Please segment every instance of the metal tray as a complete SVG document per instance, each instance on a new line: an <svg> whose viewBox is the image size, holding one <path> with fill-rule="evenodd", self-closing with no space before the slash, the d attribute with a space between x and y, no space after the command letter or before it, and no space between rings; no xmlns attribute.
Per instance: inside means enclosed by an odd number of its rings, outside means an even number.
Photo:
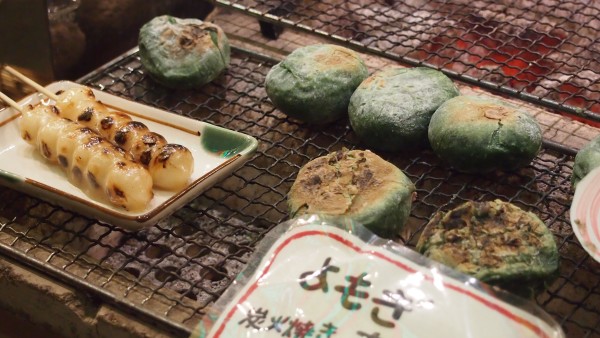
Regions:
<svg viewBox="0 0 600 338"><path fill-rule="evenodd" d="M229 69L214 82L197 90L173 91L157 85L145 75L135 50L80 80L83 84L148 105L254 136L260 142L257 151L244 166L166 219L145 230L129 232L117 227L103 224L7 188L0 188L0 252L87 292L112 305L129 311L141 319L173 330L174 335L187 336L207 307L219 297L243 268L253 250L267 232L287 217L286 195L300 167L311 159L342 148L362 148L345 119L326 126L313 127L288 118L272 106L266 95L263 84L267 73L276 60L234 48ZM429 150L413 154L379 154L400 167L416 185L418 196L405 230L396 240L413 248L423 227L434 212L449 209L469 199L486 200L497 198L512 202L539 215L553 232L561 254L559 278L535 300L560 323L569 337L600 337L598 317L600 310L600 264L591 259L575 238L569 220L569 208L572 196L570 178L575 150L548 144L528 167L516 172L485 175L466 175L448 169Z"/></svg>

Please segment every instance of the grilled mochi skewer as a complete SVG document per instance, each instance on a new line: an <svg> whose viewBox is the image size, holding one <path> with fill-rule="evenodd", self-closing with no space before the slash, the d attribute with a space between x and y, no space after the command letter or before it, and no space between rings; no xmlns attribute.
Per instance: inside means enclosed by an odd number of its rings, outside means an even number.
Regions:
<svg viewBox="0 0 600 338"><path fill-rule="evenodd" d="M131 160L131 156L119 148L111 144L88 128L77 123L60 117L57 109L53 106L38 105L23 110L19 124L22 138L37 149L49 162L58 164L66 173L70 181L89 196L95 199L109 202L132 212L144 210L153 197L151 176L143 166Z"/></svg>
<svg viewBox="0 0 600 338"><path fill-rule="evenodd" d="M89 128L113 144L131 153L134 159L147 167L152 177L155 187L168 190L179 190L187 184L193 171L193 157L189 149L181 145L175 144L169 144L163 136L149 130L147 126L140 122L132 120L130 116L121 112L113 111L96 99L91 89L87 88L73 88L57 92L58 98L56 105L60 116L79 123Z"/></svg>

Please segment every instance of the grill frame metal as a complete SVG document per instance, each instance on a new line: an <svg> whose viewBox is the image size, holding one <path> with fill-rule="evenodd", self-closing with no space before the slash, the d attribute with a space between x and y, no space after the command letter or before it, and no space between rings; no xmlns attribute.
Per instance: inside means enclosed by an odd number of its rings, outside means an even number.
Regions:
<svg viewBox="0 0 600 338"><path fill-rule="evenodd" d="M177 336L187 336L207 305L219 297L248 260L253 249L265 234L287 217L285 196L300 166L314 158L342 148L361 148L360 143L353 134L346 119L324 127L309 126L289 119L270 105L263 87L264 77L276 60L245 50L234 48L231 67L219 80L196 91L171 91L153 83L144 73L135 49L77 81L126 98L253 135L260 143L257 153L245 166L167 219L146 231L130 233L110 225L98 225L92 220L6 188L0 188L0 253L131 314L143 321L162 327ZM536 298L537 302L559 321L568 333L600 338L600 327L586 320L600 303L587 304L571 298L571 294L583 294L583 299L600 299L600 266L588 256L575 239L569 225L568 209L571 194L569 181L575 150L546 140L543 151L528 168L515 173L486 176L462 174L448 169L430 152L411 154L381 154L385 158L403 169L416 185L418 195L407 229L398 240L413 248L421 230L431 215L438 210L447 210L465 200L501 198L533 211L545 220L554 234L561 252L560 276L547 291ZM191 278L182 275L189 268L197 268L206 274ZM204 262L205 257L216 257L216 263ZM125 290L113 288L113 284L125 285ZM70 246L77 242L83 243L77 250ZM104 251L102 255L92 255L93 250ZM113 236L118 238L117 244L110 242Z"/></svg>
<svg viewBox="0 0 600 338"><path fill-rule="evenodd" d="M400 12L402 17L394 24L384 23L377 16L392 19L386 12L368 11L372 2L383 6L388 2L389 11L399 7L401 2L380 0L370 2L357 0L348 1L353 11L343 10L342 2L334 0L304 2L296 0L246 0L240 1L214 0L215 4L223 8L231 9L256 18L263 23L268 23L315 35L355 50L397 61L410 66L424 66L440 70L451 78L499 93L509 95L534 104L546 107L596 125L600 122L600 108L595 106L595 102L600 96L600 79L581 79L599 86L592 92L597 98L587 97L581 93L587 90L583 85L573 90L569 82L558 83L556 88L544 88L548 92L543 95L533 94L524 89L509 85L511 81L518 83L527 82L522 77L532 76L540 69L548 68L544 61L555 52L566 53L568 58L559 62L565 66L574 59L581 57L586 64L599 63L578 53L562 52L561 48L572 44L571 40L574 36L582 41L591 40L572 29L565 29L558 25L551 30L565 32L566 36L557 46L548 46L543 44L542 40L556 38L547 32L530 31L540 34L531 39L521 37L518 32L506 35L510 41L498 42L500 47L515 48L514 44L531 43L520 47L525 50L509 57L505 62L492 60L495 49L486 47L487 55L477 55L453 46L455 42L474 42L464 39L463 35L476 34L479 38L474 44L481 48L481 39L499 40L495 34L503 29L520 29L508 22L502 22L500 26L489 27L485 26L492 24L494 16L503 15L497 8L489 22L471 22L468 17L461 16L463 12L475 12L463 9L474 5L476 10L484 10L491 6L496 6L505 10L511 10L510 6L499 6L495 1L479 0L473 2L436 0L420 7L406 5L418 13L425 7L440 22L444 22L443 17L455 16L457 22L474 26L449 35L446 32L455 28L449 25L439 34L442 38L441 52L424 51L423 46L413 47L403 53L394 52L395 48L401 47L400 43L395 43L390 39L404 29L410 31L412 26L425 18L406 12ZM486 79L487 75L494 74L499 70L493 71L482 77L466 74L475 67L459 60L466 55L480 57L485 61L492 61L499 67L509 67L508 72L518 72L510 76L504 76L500 83ZM355 22L368 21L368 28L381 33L385 29L393 31L378 36L349 26L347 16L356 16ZM529 50L542 43L545 52L533 61L523 57L539 52ZM559 2L551 6L541 6L552 16L552 11L562 11L564 6ZM440 56L449 49L452 55L443 57L446 61L442 64L426 60ZM454 6L444 12L430 10L428 6L445 6L449 4ZM457 62L464 64L465 70L457 71L445 66ZM428 31L438 31L431 27L408 34L436 35ZM570 0L565 3L579 6L572 14L580 14L582 3ZM526 69L511 68L510 61L520 64L529 63ZM533 82L529 82L526 87L549 77L550 72ZM577 77L584 68L568 74L571 78ZM585 18L589 18L587 23L598 20L591 15L579 15ZM600 22L593 22L598 25L596 39L600 39ZM367 35L366 43L358 40L359 35ZM387 43L390 47L384 48L376 46L377 43ZM323 9L315 9L315 4L327 4ZM595 74L600 76L600 62L596 67ZM561 102L551 96L566 96ZM416 39L409 35L402 43ZM587 106L573 105L583 100ZM368 14L362 15L354 13L357 9ZM343 35L349 31L354 31L354 36ZM413 56L413 54L423 54L425 59ZM344 23L338 25L331 23L337 20ZM591 7L600 14L600 7ZM564 19L562 23L573 23L568 19ZM327 20L317 18L321 13ZM536 24L545 25L531 21L530 26ZM513 18L522 19L517 13ZM600 51L588 51L598 55ZM596 112L587 109L593 106ZM567 89L559 89L560 85ZM301 12L304 8L306 15ZM483 29L486 33L478 32Z"/></svg>

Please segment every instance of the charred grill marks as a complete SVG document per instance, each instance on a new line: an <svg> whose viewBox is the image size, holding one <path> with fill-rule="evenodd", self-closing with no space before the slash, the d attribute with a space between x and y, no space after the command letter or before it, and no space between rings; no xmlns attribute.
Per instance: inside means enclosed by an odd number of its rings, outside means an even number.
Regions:
<svg viewBox="0 0 600 338"><path fill-rule="evenodd" d="M148 166L151 160L151 156L152 152L151 150L147 150L143 152L142 153L140 156L140 161L144 166Z"/></svg>
<svg viewBox="0 0 600 338"><path fill-rule="evenodd" d="M48 145L44 142L42 142L42 152L45 158L50 158L52 154L50 150Z"/></svg>
<svg viewBox="0 0 600 338"><path fill-rule="evenodd" d="M103 142L103 139L97 136L92 136L84 143L84 147L90 148L95 146Z"/></svg>
<svg viewBox="0 0 600 338"><path fill-rule="evenodd" d="M130 130L136 129L139 130L148 130L148 127L144 124L142 122L134 121L130 121L126 124L126 128L127 128Z"/></svg>
<svg viewBox="0 0 600 338"><path fill-rule="evenodd" d="M96 178L94 174L90 172L88 172L88 179L92 187L94 187L96 189L100 188L100 185L98 183Z"/></svg>
<svg viewBox="0 0 600 338"><path fill-rule="evenodd" d="M174 149L176 148L171 147L171 145L166 145L166 146L162 148L156 159L157 161L165 163L176 150Z"/></svg>
<svg viewBox="0 0 600 338"><path fill-rule="evenodd" d="M83 112L83 113L78 116L77 119L78 121L82 121L89 122L91 119L94 112L94 109L91 107L87 107Z"/></svg>
<svg viewBox="0 0 600 338"><path fill-rule="evenodd" d="M152 146L156 144L158 140L157 139L156 135L152 134L146 134L142 136L142 141L145 145L150 146Z"/></svg>
<svg viewBox="0 0 600 338"><path fill-rule="evenodd" d="M103 118L100 123L101 128L104 130L110 129L114 124L114 120L112 117L108 116L108 117Z"/></svg>
<svg viewBox="0 0 600 338"><path fill-rule="evenodd" d="M125 198L125 193L120 189L116 186L115 187L114 185L112 189L115 195L121 198Z"/></svg>
<svg viewBox="0 0 600 338"><path fill-rule="evenodd" d="M175 152L180 151L185 149L186 148L182 146L177 144L166 144L161 150L156 159L158 162L162 162L164 168L166 165L166 163L169 159Z"/></svg>
<svg viewBox="0 0 600 338"><path fill-rule="evenodd" d="M72 170L73 176L76 181L81 181L83 175L81 170L78 166L74 166Z"/></svg>
<svg viewBox="0 0 600 338"><path fill-rule="evenodd" d="M119 145L121 146L125 144L127 141L127 135L129 134L129 130L125 128L120 129L122 130L117 131L114 137L114 141Z"/></svg>
<svg viewBox="0 0 600 338"><path fill-rule="evenodd" d="M67 158L63 155L59 155L58 158L58 160L61 166L66 168L68 166L68 162Z"/></svg>

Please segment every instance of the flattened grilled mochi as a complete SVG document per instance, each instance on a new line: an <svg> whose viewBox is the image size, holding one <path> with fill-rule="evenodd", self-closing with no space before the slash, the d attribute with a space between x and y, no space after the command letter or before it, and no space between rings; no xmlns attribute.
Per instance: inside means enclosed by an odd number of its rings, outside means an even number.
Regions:
<svg viewBox="0 0 600 338"><path fill-rule="evenodd" d="M348 110L350 121L352 128L364 144L371 148L384 151L393 151L417 149L426 146L428 141L427 130L432 115L439 106L449 99L459 95L459 91L450 79L440 72L433 69L423 67L409 68L399 68L391 67L382 70L372 75L361 83L351 97Z"/></svg>
<svg viewBox="0 0 600 338"><path fill-rule="evenodd" d="M138 43L141 62L152 78L165 86L175 88L191 88L203 85L213 80L230 64L230 47L227 37L219 26L196 19L181 19L166 15L154 18L145 24L140 30Z"/></svg>
<svg viewBox="0 0 600 338"><path fill-rule="evenodd" d="M409 217L415 191L415 187L408 177L398 168L375 154L367 150L342 150L314 159L302 167L288 195L288 204L291 217L307 214L317 214L338 217L348 217L359 222L376 234L382 237L389 238L397 236Z"/></svg>
<svg viewBox="0 0 600 338"><path fill-rule="evenodd" d="M578 152L575 158L572 176L571 180L572 182L573 188L576 188L577 184L590 172L597 167L600 166L600 136L591 141Z"/></svg>
<svg viewBox="0 0 600 338"><path fill-rule="evenodd" d="M272 67L267 75L265 84L267 93L274 106L289 116L313 124L324 124L339 119L347 113L349 101L352 94L358 86L368 75L368 70L361 58L356 53L349 49L331 44L319 44L302 47L295 50L281 62Z"/></svg>
<svg viewBox="0 0 600 338"><path fill-rule="evenodd" d="M558 268L558 251L552 235L544 223L533 213L525 211L510 203L497 200L486 202L467 202L448 212L437 212L425 227L416 247L419 252L430 258L487 283L499 286L522 295L530 293L554 277Z"/></svg>
<svg viewBox="0 0 600 338"><path fill-rule="evenodd" d="M542 135L540 127L535 119L526 112L517 107L495 99L473 96L458 96L447 101L438 108L431 118L428 133L429 140L432 148L439 157L458 170L466 172L489 172L495 170L512 170L528 165L538 153L542 144Z"/></svg>

